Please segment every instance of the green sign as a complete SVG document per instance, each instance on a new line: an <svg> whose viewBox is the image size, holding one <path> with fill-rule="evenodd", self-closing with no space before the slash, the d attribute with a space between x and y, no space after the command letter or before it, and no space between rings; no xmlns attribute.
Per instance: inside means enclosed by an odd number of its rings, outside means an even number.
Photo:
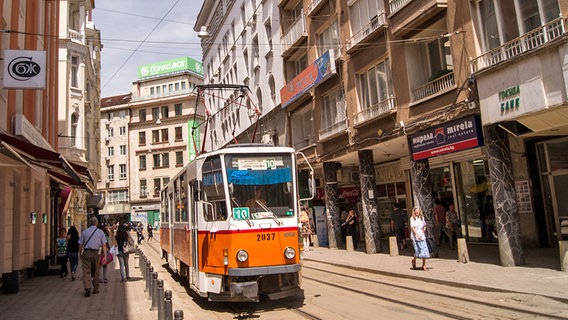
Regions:
<svg viewBox="0 0 568 320"><path fill-rule="evenodd" d="M200 139L199 122L195 120L189 120L188 123L188 150L189 162L193 161L196 157L200 150L200 143L201 143Z"/></svg>
<svg viewBox="0 0 568 320"><path fill-rule="evenodd" d="M520 104L520 86L517 85L506 89L499 92L499 98L501 114L503 114L519 110Z"/></svg>
<svg viewBox="0 0 568 320"><path fill-rule="evenodd" d="M203 68L202 63L192 58L188 57L179 58L163 61L153 63L144 65L138 67L138 75L139 79L151 77L176 72L185 71L189 71L201 76L203 76Z"/></svg>
<svg viewBox="0 0 568 320"><path fill-rule="evenodd" d="M250 219L250 212L248 207L235 207L237 208L233 208L233 218L236 220L246 220Z"/></svg>

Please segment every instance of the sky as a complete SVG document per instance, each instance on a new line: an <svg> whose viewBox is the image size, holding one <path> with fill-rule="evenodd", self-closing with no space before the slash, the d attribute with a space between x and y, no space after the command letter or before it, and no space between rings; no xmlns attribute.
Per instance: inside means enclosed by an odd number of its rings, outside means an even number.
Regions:
<svg viewBox="0 0 568 320"><path fill-rule="evenodd" d="M103 48L101 54L101 98L117 95L130 93L132 88L132 82L137 80L137 70L140 65L186 56L202 61L202 53L199 39L193 28L202 3L200 0L95 0L95 9L93 13L93 20L96 29L100 30Z"/></svg>

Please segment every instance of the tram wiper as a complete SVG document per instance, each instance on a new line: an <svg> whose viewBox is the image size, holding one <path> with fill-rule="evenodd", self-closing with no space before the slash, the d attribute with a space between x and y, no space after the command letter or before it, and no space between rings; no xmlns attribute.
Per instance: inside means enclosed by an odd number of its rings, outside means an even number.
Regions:
<svg viewBox="0 0 568 320"><path fill-rule="evenodd" d="M270 209L265 204L258 200L255 200L256 203L265 211L270 213L272 218L276 223L277 225L281 225L282 223Z"/></svg>

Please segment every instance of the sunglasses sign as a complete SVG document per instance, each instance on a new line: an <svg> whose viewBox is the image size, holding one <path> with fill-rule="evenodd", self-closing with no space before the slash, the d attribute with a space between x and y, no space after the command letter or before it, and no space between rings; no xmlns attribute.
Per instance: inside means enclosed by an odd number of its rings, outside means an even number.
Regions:
<svg viewBox="0 0 568 320"><path fill-rule="evenodd" d="M16 50L4 50L4 75L3 88L23 89L44 89L46 84L46 51Z"/></svg>

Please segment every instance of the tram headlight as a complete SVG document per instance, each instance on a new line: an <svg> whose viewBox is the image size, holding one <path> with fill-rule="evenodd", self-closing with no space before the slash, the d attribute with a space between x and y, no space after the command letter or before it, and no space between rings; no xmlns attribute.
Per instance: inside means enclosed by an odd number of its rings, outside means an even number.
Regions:
<svg viewBox="0 0 568 320"><path fill-rule="evenodd" d="M249 256L247 251L241 249L241 250L238 251L236 256L238 261L240 262L244 262L247 261Z"/></svg>
<svg viewBox="0 0 568 320"><path fill-rule="evenodd" d="M288 259L292 259L296 256L296 252L294 248L290 247L287 247L284 252L285 257Z"/></svg>

